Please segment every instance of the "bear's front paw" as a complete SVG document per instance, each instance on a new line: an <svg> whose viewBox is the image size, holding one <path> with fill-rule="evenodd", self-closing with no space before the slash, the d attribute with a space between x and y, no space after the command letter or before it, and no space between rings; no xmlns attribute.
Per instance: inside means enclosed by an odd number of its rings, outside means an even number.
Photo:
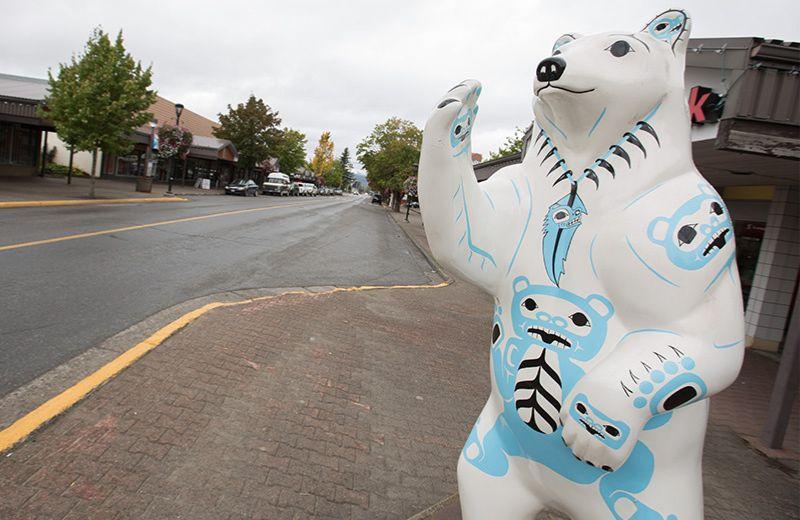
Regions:
<svg viewBox="0 0 800 520"><path fill-rule="evenodd" d="M474 80L465 80L455 86L446 93L437 105L426 126L426 136L437 135L450 150L452 155L456 157L465 154L470 150L472 130L478 110L477 101L481 92L481 86L479 82Z"/></svg>
<svg viewBox="0 0 800 520"><path fill-rule="evenodd" d="M561 420L563 425L562 436L565 443L576 457L593 466L612 471L623 465L636 444L643 422L637 418L624 420L613 418L597 407L592 405L585 393L578 393L573 398L569 406L561 410Z"/></svg>

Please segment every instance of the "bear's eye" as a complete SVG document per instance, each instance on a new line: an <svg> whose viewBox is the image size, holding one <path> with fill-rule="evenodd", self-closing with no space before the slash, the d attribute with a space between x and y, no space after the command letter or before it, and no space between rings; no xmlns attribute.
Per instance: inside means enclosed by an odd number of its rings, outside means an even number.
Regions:
<svg viewBox="0 0 800 520"><path fill-rule="evenodd" d="M712 212L717 215L722 215L723 213L723 209L721 205L715 201L713 203L712 201L710 208L710 212Z"/></svg>
<svg viewBox="0 0 800 520"><path fill-rule="evenodd" d="M535 301L531 298L527 298L523 303L524 306L527 310L532 311L538 308L538 307Z"/></svg>
<svg viewBox="0 0 800 520"><path fill-rule="evenodd" d="M683 225L678 232L677 237L679 246L691 243L697 235L697 231L694 229L697 224Z"/></svg>
<svg viewBox="0 0 800 520"><path fill-rule="evenodd" d="M605 425L604 429L605 429L606 433L612 437L617 437L619 434L619 430L615 427L611 425Z"/></svg>
<svg viewBox="0 0 800 520"><path fill-rule="evenodd" d="M610 46L606 49L615 57L622 57L633 51L633 50L628 42L623 40L620 40L615 42Z"/></svg>
<svg viewBox="0 0 800 520"><path fill-rule="evenodd" d="M579 402L579 403L576 404L576 409L579 413L584 414L587 412L586 408L584 404Z"/></svg>
<svg viewBox="0 0 800 520"><path fill-rule="evenodd" d="M658 31L662 31L667 28L667 24L663 22L656 25L655 28Z"/></svg>
<svg viewBox="0 0 800 520"><path fill-rule="evenodd" d="M456 135L460 134L462 127L461 129L461 125L457 125L455 129L455 133Z"/></svg>
<svg viewBox="0 0 800 520"><path fill-rule="evenodd" d="M581 313L582 312L577 312L569 317L574 324L581 327L589 325L589 321L585 314Z"/></svg>

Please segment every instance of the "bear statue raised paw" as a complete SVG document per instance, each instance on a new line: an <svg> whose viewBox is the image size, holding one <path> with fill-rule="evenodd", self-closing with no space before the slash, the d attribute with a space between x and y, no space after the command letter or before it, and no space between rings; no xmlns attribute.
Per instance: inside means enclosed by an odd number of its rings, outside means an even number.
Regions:
<svg viewBox="0 0 800 520"><path fill-rule="evenodd" d="M465 444L458 465L459 489L464 519L529 519L545 508L560 510L576 519L691 519L703 517L701 460L709 397L727 387L737 376L743 357L743 314L731 220L722 200L693 166L683 79L691 18L682 10L670 10L655 17L638 33L564 34L536 68L534 122L521 164L505 167L478 185L471 163L471 136L477 115L481 84L463 80L444 95L425 126L419 170L419 197L428 241L435 256L452 271L485 289L496 300L490 349L492 392Z"/></svg>

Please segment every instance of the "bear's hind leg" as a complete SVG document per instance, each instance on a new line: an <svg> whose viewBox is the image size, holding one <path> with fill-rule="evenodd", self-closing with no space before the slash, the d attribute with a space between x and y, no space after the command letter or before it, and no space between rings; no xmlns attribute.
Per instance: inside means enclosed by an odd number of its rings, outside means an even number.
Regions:
<svg viewBox="0 0 800 520"><path fill-rule="evenodd" d="M542 502L534 493L531 484L532 475L526 465L532 462L508 457L508 472L500 477L491 476L478 469L464 457L463 452L458 461L458 485L462 516L464 520L502 519L507 520L530 520L535 518L538 513L544 509Z"/></svg>

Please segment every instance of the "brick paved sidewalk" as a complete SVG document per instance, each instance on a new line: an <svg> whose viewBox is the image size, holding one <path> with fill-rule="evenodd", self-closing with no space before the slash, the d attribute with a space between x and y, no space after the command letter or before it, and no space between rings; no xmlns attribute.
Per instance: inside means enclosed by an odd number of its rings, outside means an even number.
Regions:
<svg viewBox="0 0 800 520"><path fill-rule="evenodd" d="M488 393L487 356L491 302L474 288L460 284L444 288L289 296L248 305L213 311L156 349L0 461L0 518L366 518L406 518L453 493L456 489L455 468L458 453Z"/></svg>

